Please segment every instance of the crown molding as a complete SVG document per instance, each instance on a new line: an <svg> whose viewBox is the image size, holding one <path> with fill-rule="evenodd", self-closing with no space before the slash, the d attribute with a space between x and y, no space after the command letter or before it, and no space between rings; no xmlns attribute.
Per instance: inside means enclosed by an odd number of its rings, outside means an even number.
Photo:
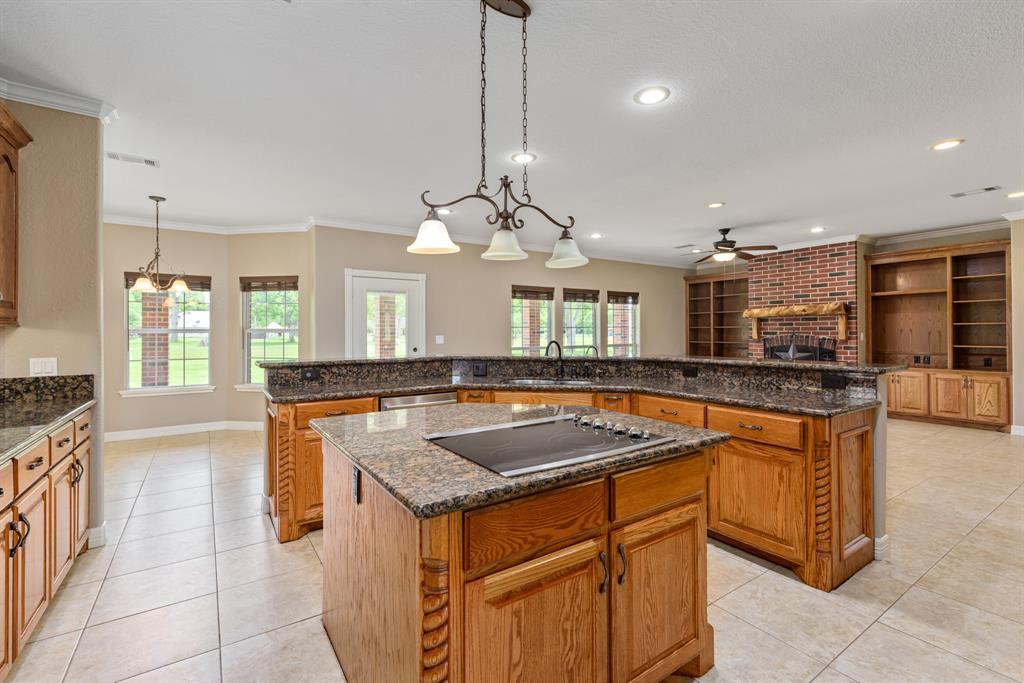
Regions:
<svg viewBox="0 0 1024 683"><path fill-rule="evenodd" d="M108 117L117 110L114 106L100 100L61 92L8 80L0 77L0 98L97 118L104 119Z"/></svg>
<svg viewBox="0 0 1024 683"><path fill-rule="evenodd" d="M1008 224L1003 221L992 221L984 223L962 226L957 226L889 236L876 237L875 244L879 246L952 236L1009 228Z"/></svg>
<svg viewBox="0 0 1024 683"><path fill-rule="evenodd" d="M1024 220L1024 209L1019 211L1007 213L1002 215L1005 220L1009 221L1013 221Z"/></svg>
<svg viewBox="0 0 1024 683"><path fill-rule="evenodd" d="M312 228L313 224L308 221L306 223L236 227L163 220L161 224L161 229L184 231L228 236L233 235L305 232ZM141 217L111 214L104 214L103 223L153 229L152 216Z"/></svg>

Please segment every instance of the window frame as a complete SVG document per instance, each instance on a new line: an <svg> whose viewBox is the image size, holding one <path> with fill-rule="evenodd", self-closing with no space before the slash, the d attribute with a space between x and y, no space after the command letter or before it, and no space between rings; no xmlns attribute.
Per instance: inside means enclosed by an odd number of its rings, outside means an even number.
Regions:
<svg viewBox="0 0 1024 683"><path fill-rule="evenodd" d="M600 292L596 290L589 290L569 288L564 288L561 302L562 308L560 341L564 356L587 357L591 346L596 350L596 356L601 357L601 345ZM569 345L567 335L567 323L570 319L570 308L577 307L591 307L591 336L593 340L593 345ZM573 326L574 329L585 329L579 328Z"/></svg>
<svg viewBox="0 0 1024 683"><path fill-rule="evenodd" d="M252 289L245 289L245 280L263 280L264 278L243 278L243 291L241 291L242 333L242 384L236 387L263 387L266 382L255 382L250 374L252 368L251 345L251 336L253 332L260 333L294 333L297 347L295 359L280 359L284 361L297 360L300 356L298 347L301 337L301 301L296 279L296 284L294 288L268 289L264 288ZM251 317L251 295L255 292L288 292L295 291L295 327L267 328L258 328L250 327ZM271 281L277 278L265 278ZM264 356L263 361L269 360Z"/></svg>
<svg viewBox="0 0 1024 683"><path fill-rule="evenodd" d="M605 306L605 323L606 353L607 357L619 357L636 358L641 356L641 312L638 292L624 292L608 291ZM628 344L613 344L612 340L613 306L631 306L633 327L632 341ZM614 349L623 347L632 347L634 353L624 356L615 356ZM613 302L614 298L627 297L635 298L634 303Z"/></svg>
<svg viewBox="0 0 1024 683"><path fill-rule="evenodd" d="M510 355L518 357L539 357L543 356L547 345L554 337L556 322L555 317L556 313L554 287L542 287L513 285L511 289L510 304L508 319L510 327L509 331ZM513 324L514 309L516 300L521 301L541 301L547 306L548 312L546 329L540 329L540 335L542 340L541 345L534 347L513 345L513 332L516 328ZM533 294L535 296L517 296L517 293ZM521 324L519 330L526 329Z"/></svg>

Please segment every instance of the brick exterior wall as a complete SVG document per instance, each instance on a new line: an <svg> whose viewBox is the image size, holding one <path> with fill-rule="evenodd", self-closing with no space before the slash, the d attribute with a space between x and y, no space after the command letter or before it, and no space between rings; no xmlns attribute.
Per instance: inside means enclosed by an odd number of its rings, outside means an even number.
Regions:
<svg viewBox="0 0 1024 683"><path fill-rule="evenodd" d="M142 387L157 386L167 386L168 379L169 336L165 333L141 333L141 383ZM165 295L156 293L142 293L141 298L142 309L141 324L143 328L169 328L170 307L165 305Z"/></svg>
<svg viewBox="0 0 1024 683"><path fill-rule="evenodd" d="M523 303L524 331L523 345L527 347L541 347L549 341L541 338L542 331L541 318L541 307L548 303L544 301L534 300L525 300ZM531 353L543 353L541 352L528 352Z"/></svg>
<svg viewBox="0 0 1024 683"><path fill-rule="evenodd" d="M859 326L857 304L856 261L856 242L843 243L810 247L760 256L748 262L749 308L785 305L821 303L844 301L849 309L847 341L840 341L837 348L837 360L857 362ZM800 333L834 337L838 336L837 317L790 317L763 319L760 326L762 336L793 333ZM751 340L749 345L750 357L763 358L763 347L760 340Z"/></svg>
<svg viewBox="0 0 1024 683"><path fill-rule="evenodd" d="M378 301L378 308L375 323L375 333L374 338L376 346L376 358L394 358L396 353L396 299L394 295L381 294Z"/></svg>

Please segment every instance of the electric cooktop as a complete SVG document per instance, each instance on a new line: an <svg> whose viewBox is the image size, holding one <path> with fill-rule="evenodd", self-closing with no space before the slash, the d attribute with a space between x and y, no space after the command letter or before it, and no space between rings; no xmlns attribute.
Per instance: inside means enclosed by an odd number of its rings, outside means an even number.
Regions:
<svg viewBox="0 0 1024 683"><path fill-rule="evenodd" d="M674 441L674 437L663 437L616 421L600 414L565 414L556 416L426 435L425 439L503 476L510 477L595 460Z"/></svg>

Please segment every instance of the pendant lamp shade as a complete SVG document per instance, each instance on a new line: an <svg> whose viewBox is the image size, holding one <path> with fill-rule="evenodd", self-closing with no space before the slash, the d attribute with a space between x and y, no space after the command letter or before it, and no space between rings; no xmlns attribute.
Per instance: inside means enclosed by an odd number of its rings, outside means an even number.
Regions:
<svg viewBox="0 0 1024 683"><path fill-rule="evenodd" d="M561 237L557 240L551 258L545 263L546 267L555 269L579 267L587 264L589 260L586 256L582 255L577 244L567 230L563 230Z"/></svg>
<svg viewBox="0 0 1024 683"><path fill-rule="evenodd" d="M439 219L435 210L431 209L426 218L419 227L416 239L407 248L407 252L415 254L445 254L456 253L460 251L460 247L451 240L445 224Z"/></svg>
<svg viewBox="0 0 1024 683"><path fill-rule="evenodd" d="M135 281L130 289L136 292L153 292L157 291L147 275L140 275Z"/></svg>
<svg viewBox="0 0 1024 683"><path fill-rule="evenodd" d="M528 254L520 248L517 237L511 228L503 227L495 231L488 249L480 257L487 260L506 261L524 260L528 258Z"/></svg>

